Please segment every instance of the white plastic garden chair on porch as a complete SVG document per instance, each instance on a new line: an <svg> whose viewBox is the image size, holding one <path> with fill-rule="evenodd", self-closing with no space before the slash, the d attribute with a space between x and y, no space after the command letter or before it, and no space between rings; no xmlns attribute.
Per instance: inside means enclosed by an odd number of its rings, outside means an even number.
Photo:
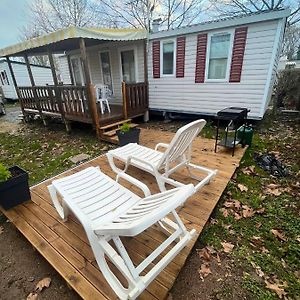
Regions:
<svg viewBox="0 0 300 300"><path fill-rule="evenodd" d="M149 189L146 185L134 178L124 173L119 174L116 181L102 173L99 168L91 167L64 178L55 180L48 187L53 203L62 219L66 220L69 208L78 219L84 228L101 272L120 299L135 299L187 244L196 233L194 229L188 232L175 210L179 206L183 204L195 191L193 185L188 185L151 196ZM124 236L130 237L138 235L155 223L161 225L164 231L168 231L169 236L163 243L138 265L134 265L120 238ZM119 178L123 178L141 189L145 193L145 198L141 198L117 182ZM126 280L128 285L123 285L109 267L106 257L116 266ZM170 249L146 274L140 275L165 249L175 242ZM169 213L173 216L174 222L166 217ZM114 242L115 248L110 245L109 240Z"/></svg>
<svg viewBox="0 0 300 300"><path fill-rule="evenodd" d="M170 144L158 143L154 150L150 148L133 143L131 143L108 152L107 156L111 167L118 175L127 171L129 164L150 173L155 177L161 191L165 191L165 182L176 186L182 186L183 184L168 177L180 168L185 167L187 168L190 177L199 181L195 186L196 191L197 191L211 180L216 174L218 170L213 170L191 163L192 145L193 141L206 124L205 120L201 119L190 123L180 128L173 138ZM125 168L122 170L115 165L114 159L119 160L125 163ZM192 173L196 170L207 175L203 178ZM158 151L159 147L166 148L165 152Z"/></svg>
<svg viewBox="0 0 300 300"><path fill-rule="evenodd" d="M104 114L105 110L105 106L110 114L110 112L111 112L108 99L111 95L112 94L108 86L103 84L97 84L95 85L96 95L96 100L100 105L101 114Z"/></svg>

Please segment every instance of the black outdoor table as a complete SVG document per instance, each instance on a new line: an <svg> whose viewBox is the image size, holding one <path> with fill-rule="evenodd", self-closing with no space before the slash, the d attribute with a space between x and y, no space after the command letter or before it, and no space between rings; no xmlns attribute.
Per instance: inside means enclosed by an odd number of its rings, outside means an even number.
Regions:
<svg viewBox="0 0 300 300"><path fill-rule="evenodd" d="M228 107L218 112L216 117L217 121L217 128L215 146L215 153L217 150L217 145L222 146L228 148L232 148L232 156L234 156L235 148L235 146L242 142L242 140L238 138L237 137L237 132L241 125L246 125L245 124L247 120L247 115L250 110L246 108L234 107ZM226 128L225 137L224 139L223 139L218 143L220 125L220 121L227 121L229 122ZM229 125L231 123L233 123L234 137L228 137ZM245 126L244 126L244 130L245 130Z"/></svg>

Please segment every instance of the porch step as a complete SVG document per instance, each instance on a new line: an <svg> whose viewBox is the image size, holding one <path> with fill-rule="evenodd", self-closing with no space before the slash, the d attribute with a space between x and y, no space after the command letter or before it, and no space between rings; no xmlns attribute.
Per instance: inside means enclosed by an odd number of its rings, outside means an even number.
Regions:
<svg viewBox="0 0 300 300"><path fill-rule="evenodd" d="M116 135L116 131L120 128L115 129L110 131L108 131L103 133L103 135L111 137ZM129 123L130 128L134 128L138 126L138 124L133 123Z"/></svg>
<svg viewBox="0 0 300 300"><path fill-rule="evenodd" d="M133 120L131 119L125 119L127 120L123 120L110 124L100 127L100 130L104 130L104 131L111 128L119 125L123 125L125 123L129 123Z"/></svg>

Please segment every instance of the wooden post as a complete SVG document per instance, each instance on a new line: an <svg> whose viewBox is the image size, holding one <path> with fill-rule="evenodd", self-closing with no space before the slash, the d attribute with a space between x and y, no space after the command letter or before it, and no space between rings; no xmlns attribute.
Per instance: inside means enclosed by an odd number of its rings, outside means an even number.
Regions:
<svg viewBox="0 0 300 300"><path fill-rule="evenodd" d="M122 92L123 108L123 114L125 119L127 119L128 118L127 103L126 85L125 81L122 81Z"/></svg>
<svg viewBox="0 0 300 300"><path fill-rule="evenodd" d="M72 70L71 59L70 60L70 55L67 55L67 59L68 63L69 73L71 81L71 84L74 85L75 85L75 82Z"/></svg>
<svg viewBox="0 0 300 300"><path fill-rule="evenodd" d="M47 123L42 113L42 111L39 100L35 87L35 83L31 68L28 57L27 53L26 55L25 53L24 57L28 72L28 73L32 87L33 93L37 106L39 113L44 125L45 125L46 127Z"/></svg>
<svg viewBox="0 0 300 300"><path fill-rule="evenodd" d="M9 56L6 57L7 63L9 68L13 83L15 89L21 106L22 113L24 117L25 122L27 118L26 117L25 112L21 98L19 89L17 85L17 83L13 69L12 64L10 60Z"/></svg>
<svg viewBox="0 0 300 300"><path fill-rule="evenodd" d="M59 87L55 66L52 52L48 48L48 56L52 73L55 90L56 97L55 98L58 104L58 105L61 115L62 120L65 125L66 129L66 131L69 133L71 131L70 124L65 118L65 113L62 101L61 93Z"/></svg>
<svg viewBox="0 0 300 300"><path fill-rule="evenodd" d="M98 137L100 138L100 118L98 112L96 103L96 99L94 95L94 86L92 85L90 75L88 63L86 51L85 41L84 38L80 38L79 43L80 43L80 47L81 57L83 65L86 83L87 88L87 92L88 104L89 108L96 131Z"/></svg>

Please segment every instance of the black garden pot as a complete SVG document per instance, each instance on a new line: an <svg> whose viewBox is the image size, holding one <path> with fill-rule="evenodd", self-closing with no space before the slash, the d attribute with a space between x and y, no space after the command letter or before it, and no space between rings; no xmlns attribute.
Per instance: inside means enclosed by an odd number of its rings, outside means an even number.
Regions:
<svg viewBox="0 0 300 300"><path fill-rule="evenodd" d="M0 184L0 205L6 210L14 207L22 203L31 199L28 180L28 173L22 169L17 166L12 166L9 170L13 176L6 181L1 183Z"/></svg>
<svg viewBox="0 0 300 300"><path fill-rule="evenodd" d="M117 134L119 141L119 145L122 146L123 146L130 143L139 143L140 129L138 128L132 128L127 132L123 132L119 130L117 130Z"/></svg>

